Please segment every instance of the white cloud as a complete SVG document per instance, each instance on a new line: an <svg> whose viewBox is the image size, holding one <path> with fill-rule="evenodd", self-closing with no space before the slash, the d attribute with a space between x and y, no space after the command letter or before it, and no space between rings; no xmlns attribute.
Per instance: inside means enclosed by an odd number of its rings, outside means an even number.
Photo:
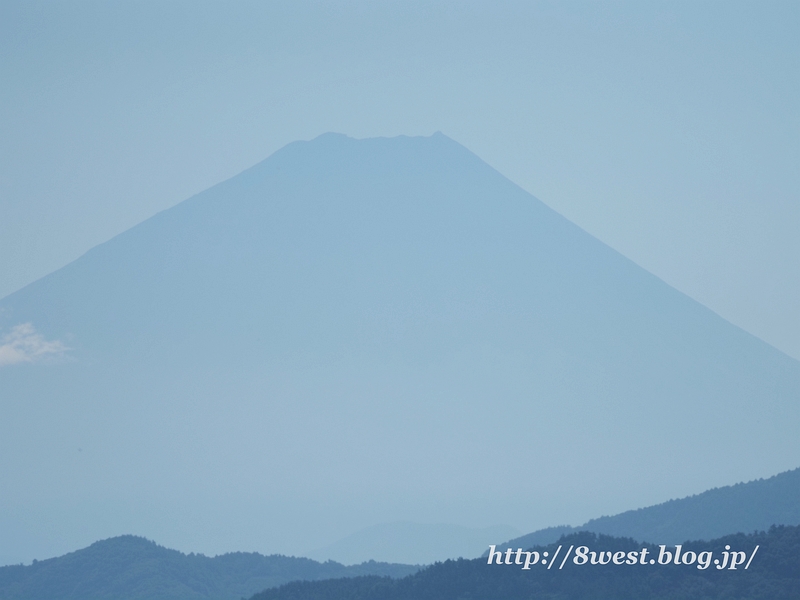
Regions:
<svg viewBox="0 0 800 600"><path fill-rule="evenodd" d="M10 332L0 339L0 367L25 362L34 362L48 356L58 356L69 350L61 341L47 341L41 334L37 333L32 323L25 323L14 326Z"/></svg>

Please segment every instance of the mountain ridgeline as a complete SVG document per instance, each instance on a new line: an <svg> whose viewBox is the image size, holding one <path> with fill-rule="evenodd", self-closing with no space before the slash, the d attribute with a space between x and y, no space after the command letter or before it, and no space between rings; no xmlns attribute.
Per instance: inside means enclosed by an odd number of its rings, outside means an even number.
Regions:
<svg viewBox="0 0 800 600"><path fill-rule="evenodd" d="M531 548L527 556L504 553L498 565L496 556L491 565L486 558L450 560L432 565L413 575L397 580L384 577L371 576L310 582L294 582L256 594L250 600L459 600L466 599L505 600L509 599L584 600L608 599L623 600L794 600L800 596L800 527L781 526L748 535L738 534L704 542L689 542L679 548L638 543L633 540L584 532L564 536L555 544ZM550 556L556 559L551 569L546 565Z"/></svg>
<svg viewBox="0 0 800 600"><path fill-rule="evenodd" d="M656 543L676 544L689 540L709 540L740 532L764 531L775 525L800 525L800 468L768 478L714 489L690 497L672 500L657 505L593 519L578 527L563 526L546 528L514 539L497 547L528 547L553 543L563 535L584 531Z"/></svg>
<svg viewBox="0 0 800 600"><path fill-rule="evenodd" d="M238 552L212 557L169 550L143 538L132 536L122 536L97 542L86 548L60 557L35 562L27 566L19 565L0 567L0 600L240 600L262 590L295 580L311 580L372 575L394 577L402 577L416 572L419 567L373 562L348 567L332 562L320 563L304 558Z"/></svg>
<svg viewBox="0 0 800 600"><path fill-rule="evenodd" d="M0 331L17 335L17 362L0 367L0 487L5 505L0 515L1 554L37 555L25 545L35 539L53 551L132 530L210 552L239 546L295 554L328 545L359 529L386 522L452 523L480 527L504 523L523 530L621 510L797 467L800 455L800 364L726 321L620 255L518 187L446 135L359 140L328 133L308 142L294 142L243 173L156 215L88 252L79 259L0 301Z"/></svg>

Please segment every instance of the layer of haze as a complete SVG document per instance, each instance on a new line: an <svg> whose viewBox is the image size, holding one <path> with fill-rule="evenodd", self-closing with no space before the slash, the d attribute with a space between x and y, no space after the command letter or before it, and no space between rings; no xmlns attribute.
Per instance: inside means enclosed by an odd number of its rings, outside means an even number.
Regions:
<svg viewBox="0 0 800 600"><path fill-rule="evenodd" d="M429 134L439 129L472 150L518 184L619 251L726 318L795 357L800 357L800 180L800 41L800 6L795 2L502 3L444 2L210 3L206 2L54 3L0 2L0 292L0 298L67 263L94 246L159 211L245 169L291 141L337 130L356 137Z"/></svg>

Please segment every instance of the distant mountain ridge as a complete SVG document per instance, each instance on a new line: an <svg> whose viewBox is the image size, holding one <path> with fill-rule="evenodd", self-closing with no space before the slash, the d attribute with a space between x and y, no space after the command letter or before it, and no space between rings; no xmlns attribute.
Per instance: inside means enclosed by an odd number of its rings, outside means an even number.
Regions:
<svg viewBox="0 0 800 600"><path fill-rule="evenodd" d="M294 582L258 593L250 600L506 600L511 599L574 600L795 600L800 597L800 527L781 526L747 535L738 534L707 541L689 542L682 547L680 556L690 564L676 564L672 561L676 548L663 547L671 555L658 564L662 548L656 545L639 543L631 539L584 532L569 534L557 543L533 547L538 563L525 570L513 552L500 566L495 560L490 566L486 558L451 560L431 565L408 577L395 580L373 576L306 582ZM726 550L740 553L741 562L731 571ZM553 569L539 561L543 557L556 558ZM574 563L582 546L585 564ZM705 553L705 569L697 569L701 553ZM639 562L628 563L629 552L635 552ZM644 549L651 558L643 564L641 560ZM619 562L612 562L612 555L617 555ZM627 560L619 563L620 555Z"/></svg>
<svg viewBox="0 0 800 600"><path fill-rule="evenodd" d="M578 527L562 526L543 529L508 541L499 547L528 547L553 543L562 536L582 531L619 537L627 537L650 543L677 544L689 540L709 540L733 534L767 530L774 525L800 525L800 467L768 478L712 489L696 495L614 515L595 518Z"/></svg>
<svg viewBox="0 0 800 600"><path fill-rule="evenodd" d="M417 571L415 566L370 562L348 567L332 562L321 563L304 558L236 552L213 557L182 553L164 548L151 541L136 536L122 536L97 542L86 548L60 557L40 561L28 566L21 565L0 567L0 600L239 600L256 592L291 581L370 575L402 577Z"/></svg>
<svg viewBox="0 0 800 600"><path fill-rule="evenodd" d="M403 522L396 522L375 525L358 531L326 547L304 554L317 560L332 560L346 564L354 564L369 560L397 563L406 563L410 562L428 564L438 561L460 557L471 558L478 556L491 544L519 533L519 531L507 526L495 526L483 528L471 528L461 527L450 524L423 524Z"/></svg>

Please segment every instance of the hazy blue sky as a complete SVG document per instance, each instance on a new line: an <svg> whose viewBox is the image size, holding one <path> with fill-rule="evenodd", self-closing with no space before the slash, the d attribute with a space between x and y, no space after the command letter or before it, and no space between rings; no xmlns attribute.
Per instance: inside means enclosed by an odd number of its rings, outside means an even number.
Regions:
<svg viewBox="0 0 800 600"><path fill-rule="evenodd" d="M312 3L105 2L55 3L2 1L0 13L0 297L77 258L89 248L157 212L248 167L289 142L336 130L355 137L430 134L438 129L461 142L514 181L592 233L718 313L795 357L800 357L800 87L800 5L796 2L334 2Z"/></svg>

